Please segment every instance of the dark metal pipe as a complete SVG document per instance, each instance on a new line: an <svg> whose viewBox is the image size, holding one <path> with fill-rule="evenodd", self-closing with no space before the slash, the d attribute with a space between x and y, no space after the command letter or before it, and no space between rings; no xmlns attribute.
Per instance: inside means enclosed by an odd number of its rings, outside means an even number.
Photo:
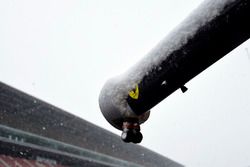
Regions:
<svg viewBox="0 0 250 167"><path fill-rule="evenodd" d="M165 59L161 61L158 66L154 68L146 75L143 78L139 83L140 97L136 101L128 95L128 103L134 112L139 115L148 110L172 93L201 72L232 50L250 37L250 29L248 19L250 20L250 2L245 0L240 0L228 4L220 15L217 16L199 28L193 36L189 38L185 44L180 46L170 53L166 53ZM199 17L199 12L195 14ZM158 70L160 66L161 70Z"/></svg>
<svg viewBox="0 0 250 167"><path fill-rule="evenodd" d="M168 36L162 41L143 59L122 77L113 79L105 84L100 96L100 106L103 113L107 120L116 127L121 127L121 122L129 118L144 115L153 107L176 90L180 88L186 92L185 83L186 83L245 41L250 37L250 26L249 22L250 16L250 0L207 0L197 9L179 26ZM107 88L115 90L111 96L106 95ZM120 97L120 104L113 99L116 96ZM125 110L118 105L124 105L125 102Z"/></svg>

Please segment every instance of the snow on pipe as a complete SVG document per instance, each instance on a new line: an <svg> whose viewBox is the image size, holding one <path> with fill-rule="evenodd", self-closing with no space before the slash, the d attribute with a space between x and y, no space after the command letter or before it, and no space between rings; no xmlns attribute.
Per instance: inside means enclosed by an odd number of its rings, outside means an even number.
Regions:
<svg viewBox="0 0 250 167"><path fill-rule="evenodd" d="M126 142L132 142L137 143L141 142L142 138L139 125L147 120L150 112L149 110L180 87L184 93L187 89L184 85L190 80L211 65L242 43L250 37L250 27L248 21L250 18L250 0L206 0L186 19L177 27L140 61L124 74L108 80L101 91L99 98L99 103L102 113L109 123L118 129L123 130L122 139Z"/></svg>

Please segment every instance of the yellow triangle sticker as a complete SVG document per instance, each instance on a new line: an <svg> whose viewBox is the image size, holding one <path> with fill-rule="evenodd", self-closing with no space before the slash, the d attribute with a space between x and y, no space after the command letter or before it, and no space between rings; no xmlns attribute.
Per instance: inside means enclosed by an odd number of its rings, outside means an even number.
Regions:
<svg viewBox="0 0 250 167"><path fill-rule="evenodd" d="M130 91L129 94L130 97L136 100L139 98L139 88L137 84L135 90Z"/></svg>

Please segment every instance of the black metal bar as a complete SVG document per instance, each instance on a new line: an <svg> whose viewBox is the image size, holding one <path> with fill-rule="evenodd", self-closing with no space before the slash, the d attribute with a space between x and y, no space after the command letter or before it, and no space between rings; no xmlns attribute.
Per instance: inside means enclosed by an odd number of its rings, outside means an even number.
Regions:
<svg viewBox="0 0 250 167"><path fill-rule="evenodd" d="M99 101L101 110L105 118L116 128L122 130L124 122L137 122L142 123L147 120L149 114L149 110L175 91L180 88L184 92L188 89L183 85L193 78L245 41L250 37L250 25L248 21L250 18L250 0L206 0L181 24L168 36L164 39L145 57L126 73L119 77L109 80L104 86L100 94Z"/></svg>
<svg viewBox="0 0 250 167"><path fill-rule="evenodd" d="M250 25L247 20L250 19L250 0L236 0L226 4L226 0L222 11L216 16L202 25L196 30L195 34L187 35L185 44L177 46L172 52L167 51L163 53L165 58L149 71L148 74L143 76L142 80L138 83L141 97L136 100L128 96L127 100L130 106L135 113L139 115L147 111L172 93L208 67L231 51L250 37ZM197 24L194 20L204 19L206 18L199 18L201 10L196 11L188 21L192 21ZM184 27L176 30L174 36L178 36L180 32L187 31ZM167 39L162 45L171 45L171 39ZM157 51L152 53L154 56L158 56ZM212 9L207 12L214 12ZM157 50L162 48L156 48Z"/></svg>

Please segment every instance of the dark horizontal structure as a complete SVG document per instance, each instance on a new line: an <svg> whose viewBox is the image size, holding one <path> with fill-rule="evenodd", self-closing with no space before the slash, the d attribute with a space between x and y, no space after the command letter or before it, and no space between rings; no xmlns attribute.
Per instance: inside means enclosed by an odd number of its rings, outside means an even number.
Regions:
<svg viewBox="0 0 250 167"><path fill-rule="evenodd" d="M92 167L143 167L140 165L108 156L82 148L77 147L61 142L55 140L29 133L19 130L0 125L0 138L1 144L0 155L4 156L0 157L0 161L4 158L0 164L3 163L4 167L10 167L2 162L4 161L9 165L8 158L3 157L5 156L13 158L17 161L23 162L25 160L37 163L45 163L49 166L55 166L57 167L61 165L69 167L83 166Z"/></svg>
<svg viewBox="0 0 250 167"><path fill-rule="evenodd" d="M181 165L167 158L145 148L141 146L132 144L126 144L122 142L118 136L110 132L69 113L13 88L5 84L0 82L0 123L1 135L6 137L2 139L9 139L7 140L0 140L1 154L11 146L11 142L7 141L15 141L18 143L15 147L20 150L23 147L28 148L28 146L23 146L22 143L28 143L31 148L30 149L36 150L34 154L42 153L44 151L51 155L52 157L61 153L68 154L66 155L61 155L67 157L73 156L74 158L78 156L85 157L78 152L83 149L97 154L96 159L102 157L102 162L107 162L108 164L111 158L115 159L114 164L118 164L120 167L125 165L119 165L119 163L127 162L130 166L161 167L180 167ZM35 141L38 142L38 148L34 148L35 143L31 143L32 136L40 136L41 140L36 139ZM19 135L6 135L7 132L6 127L11 131L17 131ZM26 133L31 137L22 137L21 132ZM43 145L45 139L52 140L44 144ZM61 143L61 145L53 145L57 142ZM97 167L105 166L97 163ZM69 149L63 149L62 146L71 148ZM52 153L51 150L58 151ZM67 151L72 149L76 151ZM7 147L4 150L3 147ZM79 162L82 162L80 158Z"/></svg>

